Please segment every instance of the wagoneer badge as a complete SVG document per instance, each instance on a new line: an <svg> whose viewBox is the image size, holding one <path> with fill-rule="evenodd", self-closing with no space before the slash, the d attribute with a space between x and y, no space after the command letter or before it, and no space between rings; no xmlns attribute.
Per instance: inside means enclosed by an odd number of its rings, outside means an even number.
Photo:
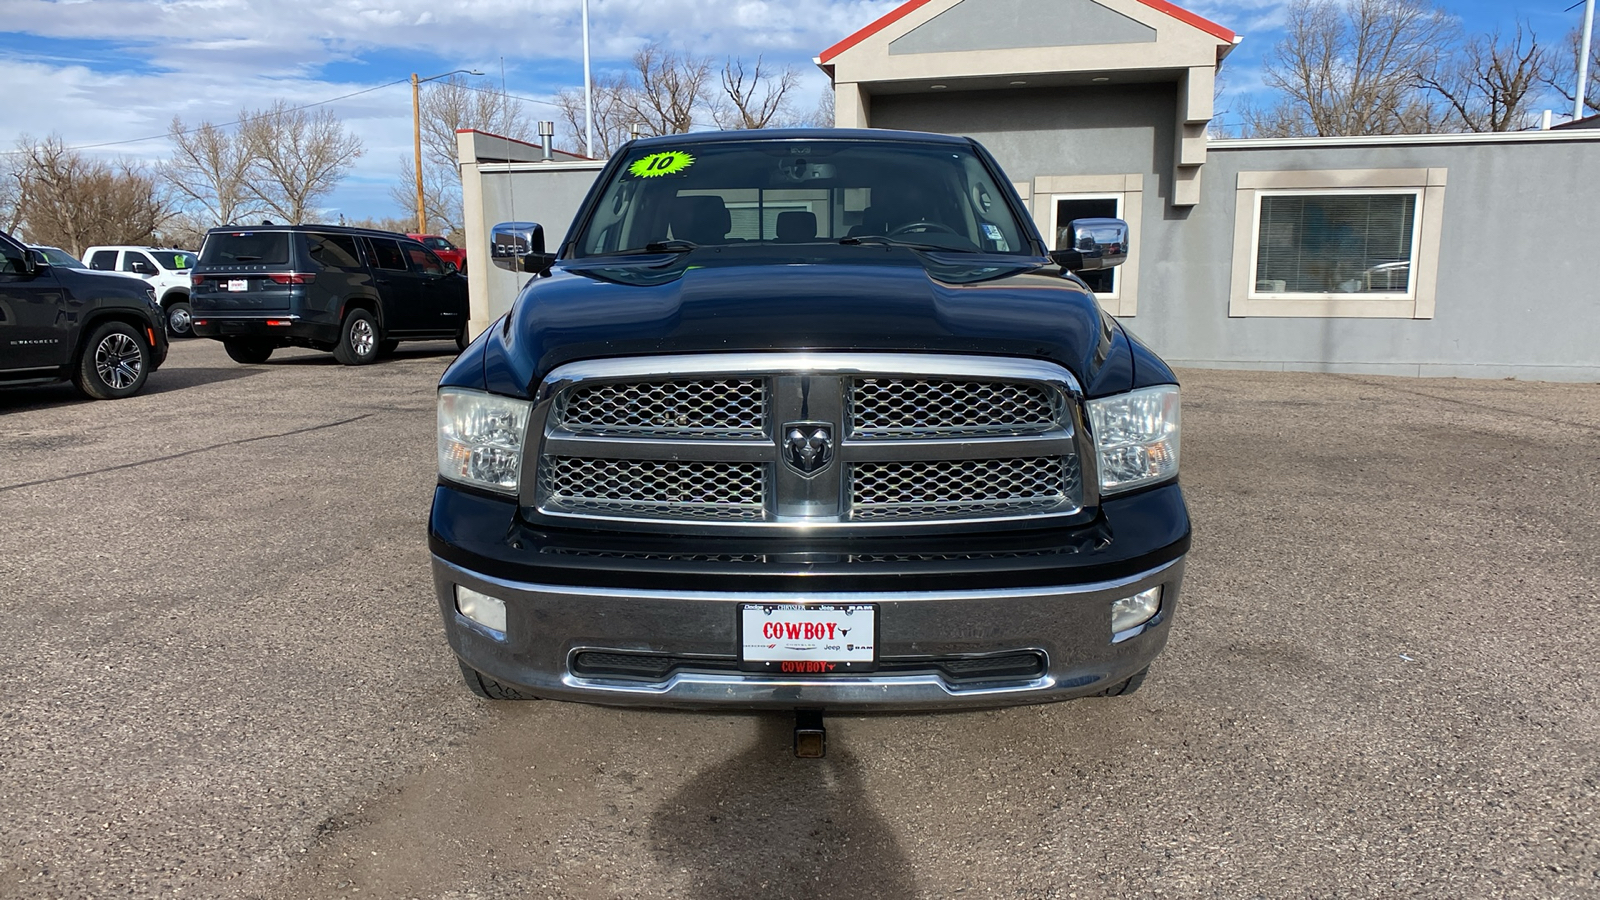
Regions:
<svg viewBox="0 0 1600 900"><path fill-rule="evenodd" d="M785 463L803 475L812 475L822 470L832 461L834 451L831 424L823 422L802 421L785 423L782 430L782 449Z"/></svg>

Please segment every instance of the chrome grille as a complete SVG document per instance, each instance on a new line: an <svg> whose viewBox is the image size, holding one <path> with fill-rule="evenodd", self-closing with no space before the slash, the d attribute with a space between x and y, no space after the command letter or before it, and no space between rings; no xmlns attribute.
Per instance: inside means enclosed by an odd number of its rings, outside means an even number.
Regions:
<svg viewBox="0 0 1600 900"><path fill-rule="evenodd" d="M546 460L544 488L547 507L568 512L586 512L604 515L703 520L760 520L764 515L766 468L756 464L558 457Z"/></svg>
<svg viewBox="0 0 1600 900"><path fill-rule="evenodd" d="M856 378L851 385L851 436L858 439L880 439L922 437L975 436L994 434L1038 433L1054 426L1058 419L1056 405L1047 389L1030 383L886 378Z"/></svg>
<svg viewBox="0 0 1600 900"><path fill-rule="evenodd" d="M759 378L719 379L609 383L577 388L564 395L555 415L558 425L579 434L634 436L685 436L727 439L759 440L765 437L765 382Z"/></svg>
<svg viewBox="0 0 1600 900"><path fill-rule="evenodd" d="M676 522L701 533L715 526L853 528L865 531L898 523L921 527L945 521L1076 515L1093 502L1092 480L1079 472L1087 438L1079 429L1079 389L1066 369L1039 360L926 354L773 352L599 360L569 364L553 372L541 386L535 416L543 433L534 471L527 472L529 513L590 519L626 518L643 531L672 531ZM790 431L805 433L806 447L791 444Z"/></svg>
<svg viewBox="0 0 1600 900"><path fill-rule="evenodd" d="M851 468L852 518L859 520L943 518L997 514L1018 515L1057 508L1078 494L1077 471L1074 458L1045 457L1016 459L978 459L859 463Z"/></svg>

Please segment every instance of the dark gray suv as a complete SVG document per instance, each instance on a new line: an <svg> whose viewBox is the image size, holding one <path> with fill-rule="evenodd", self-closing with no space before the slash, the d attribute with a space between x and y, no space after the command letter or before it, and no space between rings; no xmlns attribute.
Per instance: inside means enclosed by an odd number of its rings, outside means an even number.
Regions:
<svg viewBox="0 0 1600 900"><path fill-rule="evenodd" d="M241 363L264 363L276 348L294 346L330 351L345 365L367 364L392 351L403 340L453 339L465 347L468 316L467 283L451 263L444 262L419 242L395 233L336 226L313 225L283 226L213 228L206 237L191 283L195 336L222 340L230 357Z"/></svg>

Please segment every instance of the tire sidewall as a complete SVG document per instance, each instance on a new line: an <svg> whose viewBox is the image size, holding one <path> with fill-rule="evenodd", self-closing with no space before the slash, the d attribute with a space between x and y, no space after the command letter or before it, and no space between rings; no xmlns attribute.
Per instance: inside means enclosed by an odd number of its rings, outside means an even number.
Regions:
<svg viewBox="0 0 1600 900"><path fill-rule="evenodd" d="M152 350L138 330L123 322L111 321L98 325L84 344L75 367L75 383L82 392L94 399L120 399L134 395L143 388L149 377ZM121 334L131 339L138 351L139 363L139 374L131 385L119 388L107 383L99 372L96 359L101 347L115 335Z"/></svg>
<svg viewBox="0 0 1600 900"><path fill-rule="evenodd" d="M347 315L341 329L339 344L335 352L336 358L345 365L364 365L372 363L379 358L383 340L383 336L376 319L371 313L363 309L355 309ZM354 345L353 334L363 321L372 331L371 345L365 354L360 353Z"/></svg>
<svg viewBox="0 0 1600 900"><path fill-rule="evenodd" d="M184 338L193 336L193 323L192 308L187 299L173 301L168 304L165 310L165 316L166 326L170 336ZM174 316L181 316L184 324L181 330L174 325Z"/></svg>

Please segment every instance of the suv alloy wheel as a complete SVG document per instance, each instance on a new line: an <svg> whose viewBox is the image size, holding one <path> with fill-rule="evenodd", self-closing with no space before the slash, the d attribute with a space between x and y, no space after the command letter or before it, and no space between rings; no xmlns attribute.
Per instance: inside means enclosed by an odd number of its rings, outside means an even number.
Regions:
<svg viewBox="0 0 1600 900"><path fill-rule="evenodd" d="M341 330L341 338L334 350L335 358L344 365L366 365L376 360L383 342L377 322L371 313L363 309L355 309L348 314Z"/></svg>
<svg viewBox="0 0 1600 900"><path fill-rule="evenodd" d="M120 399L136 393L147 380L151 352L141 334L129 324L112 320L96 327L84 345L74 369L74 384L85 394L94 399Z"/></svg>

